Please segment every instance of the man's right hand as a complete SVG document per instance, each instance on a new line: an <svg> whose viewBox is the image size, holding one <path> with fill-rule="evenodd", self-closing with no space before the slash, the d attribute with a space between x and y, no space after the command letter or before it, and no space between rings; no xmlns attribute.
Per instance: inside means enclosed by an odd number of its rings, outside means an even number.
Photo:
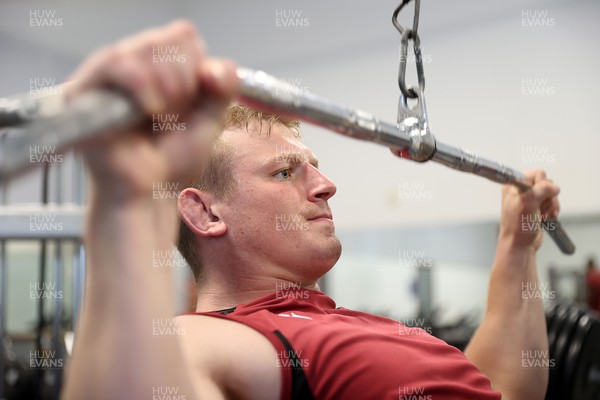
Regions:
<svg viewBox="0 0 600 400"><path fill-rule="evenodd" d="M150 195L154 182L179 180L198 173L202 161L211 141L221 130L221 117L229 102L237 94L239 83L232 63L209 58L205 53L204 46L195 28L190 23L178 21L157 29L150 30L99 51L92 55L72 76L73 83L67 88L67 97L69 101L84 91L100 88L109 88L117 90L129 96L146 116L146 122L123 132L110 132L80 146L89 169L96 196L119 201ZM182 132L157 132L152 129L152 117L175 121L186 129Z"/></svg>
<svg viewBox="0 0 600 400"><path fill-rule="evenodd" d="M156 201L152 197L154 183L179 181L200 172L203 156L210 148L209 143L221 130L221 118L229 102L237 92L239 84L232 64L208 58L195 28L187 22L175 22L165 27L148 31L100 51L91 56L72 77L74 81L66 89L67 100L71 101L84 91L105 88L121 91L130 98L147 118L145 122L126 130L109 132L80 145L88 168L93 191L89 197L85 238L86 254L86 290L73 351L66 375L63 397L67 399L95 398L104 399L127 398L139 399L151 397L157 387L169 387L190 398L225 398L221 387L209 374L212 369L191 367L181 347L182 339L177 334L156 336L153 330L156 324L169 327L175 311L172 269L154 267L157 253L170 252L178 227L175 199ZM176 121L183 133L153 131L152 119L158 115L167 121Z"/></svg>

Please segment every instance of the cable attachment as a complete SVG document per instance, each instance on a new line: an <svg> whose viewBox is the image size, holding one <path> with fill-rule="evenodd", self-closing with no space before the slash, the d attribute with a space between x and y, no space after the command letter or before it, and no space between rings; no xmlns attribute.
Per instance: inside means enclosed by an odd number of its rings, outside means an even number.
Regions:
<svg viewBox="0 0 600 400"><path fill-rule="evenodd" d="M431 134L428 121L424 95L419 87L416 91L418 104L412 108L408 105L406 97L401 93L398 108L398 127L401 133L409 136L411 141L410 147L403 148L399 150L392 149L392 152L398 156L420 162L428 161L435 154L436 144L434 136Z"/></svg>
<svg viewBox="0 0 600 400"><path fill-rule="evenodd" d="M422 162L429 160L435 152L435 139L430 132L428 121L424 95L425 82L422 55L420 45L420 39L418 35L418 29L420 6L420 0L415 0L415 8L412 29L406 29L401 26L398 20L399 12L412 0L403 0L395 10L392 17L393 24L401 35L401 50L398 77L398 84L401 91L398 108L398 127L401 133L409 136L411 140L411 146L404 148L392 149L393 153L401 157L411 159L415 161ZM408 48L408 43L412 39L418 80L418 88L407 87L405 82ZM408 99L415 99L417 104L411 107L408 103Z"/></svg>
<svg viewBox="0 0 600 400"><path fill-rule="evenodd" d="M412 29L407 29L403 28L398 20L398 16L400 12L411 0L403 0L399 6L395 10L392 17L392 23L401 35L401 50L398 77L398 85L403 95L408 98L417 98L417 94L413 87L407 87L405 79L408 51L408 44L409 40L413 40L413 51L415 55L415 61L417 72L419 89L423 92L425 88L425 81L421 47L420 38L418 34L418 29L420 10L420 0L415 0L415 8L414 12L413 25Z"/></svg>

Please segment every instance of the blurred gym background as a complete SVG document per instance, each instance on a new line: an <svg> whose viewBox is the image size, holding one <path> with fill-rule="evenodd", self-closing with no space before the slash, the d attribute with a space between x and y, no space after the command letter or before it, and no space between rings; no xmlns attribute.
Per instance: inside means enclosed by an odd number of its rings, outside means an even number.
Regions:
<svg viewBox="0 0 600 400"><path fill-rule="evenodd" d="M432 132L438 139L522 170L542 168L561 186L561 221L578 248L574 256L563 256L547 236L538 256L541 294L551 315L561 303L585 305L590 295L584 282L588 258L600 259L600 162L596 154L600 141L596 94L600 91L600 52L598 47L600 3L592 0L510 0L501 2L422 0L420 32L426 80L425 93ZM264 70L299 87L393 122L396 118L399 91L397 83L400 37L390 21L398 1L241 1L54 1L4 1L0 3L0 97L32 93L67 80L71 72L94 50L133 33L183 17L196 23L212 55L230 58L244 66ZM352 140L305 124L302 129L305 142L320 159L320 168L337 184L338 192L330 202L339 236L344 246L342 258L322 282L322 288L342 306L382 314L433 333L462 348L485 311L488 278L495 251L500 204L500 185L430 163L422 165L396 158L384 148ZM85 177L79 160L70 154L0 187L0 336L4 337L1 398L56 398L64 362L68 355L85 276L85 250L80 243L85 202ZM178 276L180 312L189 308L189 273L178 260L171 265ZM417 83L410 63L408 81ZM588 374L600 382L600 371Z"/></svg>

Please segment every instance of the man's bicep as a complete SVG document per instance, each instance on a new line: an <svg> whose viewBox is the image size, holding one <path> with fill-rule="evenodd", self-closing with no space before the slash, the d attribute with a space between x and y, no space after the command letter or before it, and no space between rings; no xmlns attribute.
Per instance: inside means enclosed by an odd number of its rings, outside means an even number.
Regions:
<svg viewBox="0 0 600 400"><path fill-rule="evenodd" d="M226 396L224 389L218 384L215 380L208 376L204 376L198 373L191 373L190 378L192 382L192 386L194 390L195 398L200 399L228 400L230 397Z"/></svg>
<svg viewBox="0 0 600 400"><path fill-rule="evenodd" d="M185 365L184 369L188 375L189 380L192 384L196 398L203 399L226 399L224 386L223 382L219 382L217 371L219 365L210 359L214 356L210 344L206 339L206 330L200 332L197 325L188 319L190 317L177 317L175 320L180 328L180 344Z"/></svg>

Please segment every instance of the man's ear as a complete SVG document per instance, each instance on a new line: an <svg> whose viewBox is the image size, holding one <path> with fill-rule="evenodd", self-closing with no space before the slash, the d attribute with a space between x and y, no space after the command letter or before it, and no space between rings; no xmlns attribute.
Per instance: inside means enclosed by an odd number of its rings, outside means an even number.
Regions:
<svg viewBox="0 0 600 400"><path fill-rule="evenodd" d="M178 198L178 212L181 218L191 231L198 235L207 237L212 236L220 236L226 233L227 227L224 221L216 210L214 196L209 193L192 188L186 188L180 194Z"/></svg>

